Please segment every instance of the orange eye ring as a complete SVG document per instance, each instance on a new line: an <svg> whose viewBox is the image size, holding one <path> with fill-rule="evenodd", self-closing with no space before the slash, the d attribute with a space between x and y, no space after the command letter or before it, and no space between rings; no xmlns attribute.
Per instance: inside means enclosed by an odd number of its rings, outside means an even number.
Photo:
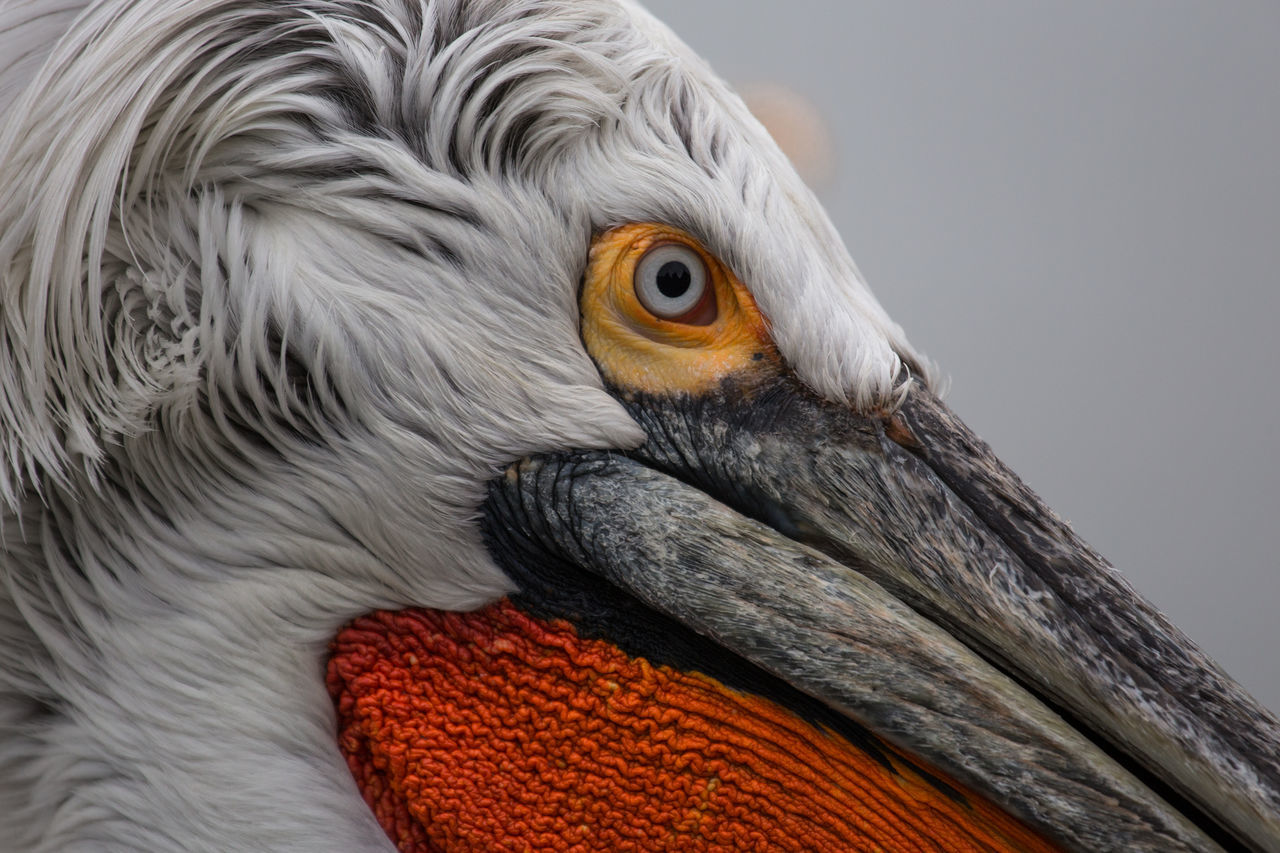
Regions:
<svg viewBox="0 0 1280 853"><path fill-rule="evenodd" d="M731 373L758 369L779 362L764 319L746 287L724 264L687 233L660 223L633 223L613 228L593 240L581 296L583 339L606 378L621 389L657 393L699 392L709 389ZM663 295L654 272L673 260L685 264L690 289L698 285L697 261L705 274L702 292L694 295L682 289L683 280L668 281L671 296ZM673 268L667 272L679 280L684 273Z"/></svg>

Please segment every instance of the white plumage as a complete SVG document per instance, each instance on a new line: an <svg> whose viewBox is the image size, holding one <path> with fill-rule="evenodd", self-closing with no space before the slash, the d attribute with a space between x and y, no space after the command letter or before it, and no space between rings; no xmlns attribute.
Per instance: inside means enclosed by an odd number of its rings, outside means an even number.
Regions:
<svg viewBox="0 0 1280 853"><path fill-rule="evenodd" d="M346 619L381 606L473 607L510 589L480 544L473 516L485 482L511 460L547 449L632 446L642 435L603 387L578 338L576 294L592 233L621 221L660 220L688 229L742 275L773 324L773 335L789 364L818 392L869 407L893 395L910 348L867 290L820 208L737 98L661 26L635 5L604 0L296 0L105 0L87 5L17 2L1 18L0 55L9 60L0 146L0 448L0 848L19 850L391 850L338 756L320 670L326 642Z"/></svg>

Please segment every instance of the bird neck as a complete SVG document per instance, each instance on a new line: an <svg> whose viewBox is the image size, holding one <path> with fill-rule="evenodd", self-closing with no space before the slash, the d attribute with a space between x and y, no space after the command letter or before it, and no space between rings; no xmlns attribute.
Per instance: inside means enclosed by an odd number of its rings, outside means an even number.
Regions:
<svg viewBox="0 0 1280 853"><path fill-rule="evenodd" d="M384 837L358 795L334 744L335 722L321 676L328 642L347 614L326 613L301 591L316 585L315 574L304 565L248 564L245 550L229 547L234 537L211 527L202 539L157 507L146 513L114 496L80 493L74 500L52 490L0 517L0 827L5 849L386 850Z"/></svg>

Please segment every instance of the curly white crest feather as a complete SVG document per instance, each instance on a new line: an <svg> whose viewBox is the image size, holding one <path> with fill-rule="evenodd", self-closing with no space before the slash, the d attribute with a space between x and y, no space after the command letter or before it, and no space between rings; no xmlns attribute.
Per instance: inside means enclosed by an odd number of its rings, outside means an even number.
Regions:
<svg viewBox="0 0 1280 853"><path fill-rule="evenodd" d="M0 55L14 57L0 90L0 372L0 560L0 835L19 849L389 849L340 762L318 668L328 637L349 617L380 606L475 607L510 588L486 555L473 519L485 482L514 458L555 448L632 446L642 434L605 391L578 338L576 293L593 233L621 221L663 220L695 234L744 278L768 317L782 355L818 392L869 407L891 398L903 363L920 363L868 292L823 212L737 98L670 34L635 5L602 0L112 0L83 4L17 1L0 17Z"/></svg>

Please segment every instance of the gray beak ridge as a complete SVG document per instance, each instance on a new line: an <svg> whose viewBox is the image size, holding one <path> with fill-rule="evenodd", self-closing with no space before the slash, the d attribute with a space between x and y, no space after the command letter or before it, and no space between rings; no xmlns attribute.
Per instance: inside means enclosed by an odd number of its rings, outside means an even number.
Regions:
<svg viewBox="0 0 1280 853"><path fill-rule="evenodd" d="M625 402L651 439L629 457L582 453L525 462L496 484L490 496L532 541L622 589L988 796L1068 849L1176 851L1238 846L1280 852L1280 725L1124 582L927 390L914 387L900 410L866 417L815 397L786 376L749 386L727 384L709 399L629 397Z"/></svg>

